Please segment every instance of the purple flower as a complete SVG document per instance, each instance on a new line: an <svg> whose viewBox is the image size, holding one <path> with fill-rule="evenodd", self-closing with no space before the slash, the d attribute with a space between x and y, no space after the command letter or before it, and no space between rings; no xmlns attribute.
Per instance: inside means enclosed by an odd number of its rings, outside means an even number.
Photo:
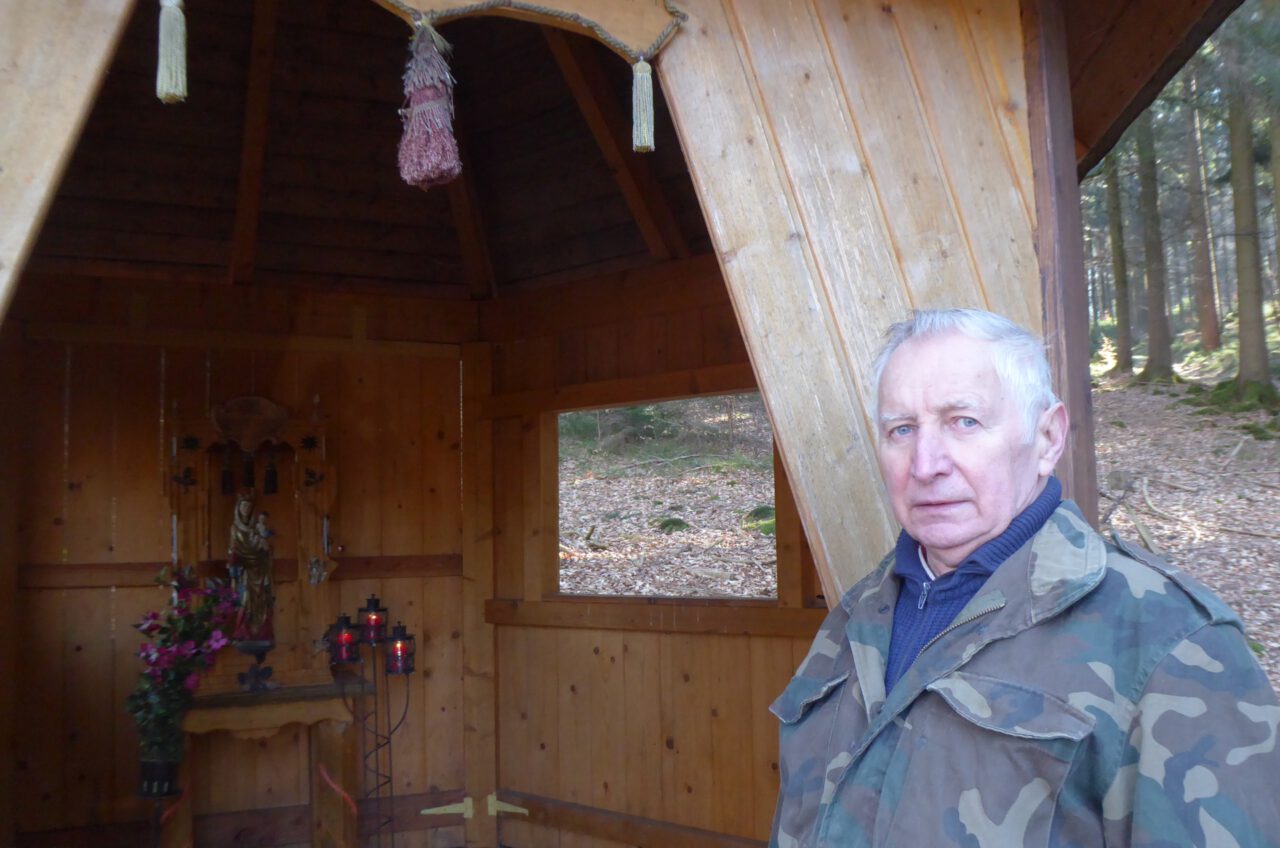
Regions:
<svg viewBox="0 0 1280 848"><path fill-rule="evenodd" d="M135 625L136 629L145 634L150 634L159 628L159 614L153 611L147 613L142 621Z"/></svg>
<svg viewBox="0 0 1280 848"><path fill-rule="evenodd" d="M211 634L204 647L204 650L211 653L219 650L227 645L229 641L220 629L215 629Z"/></svg>
<svg viewBox="0 0 1280 848"><path fill-rule="evenodd" d="M200 674L193 672L188 674L184 681L184 686L188 691L193 692L197 690L200 684Z"/></svg>
<svg viewBox="0 0 1280 848"><path fill-rule="evenodd" d="M197 649L195 641L187 640L176 646L174 650L177 655L184 658L189 657L195 654Z"/></svg>

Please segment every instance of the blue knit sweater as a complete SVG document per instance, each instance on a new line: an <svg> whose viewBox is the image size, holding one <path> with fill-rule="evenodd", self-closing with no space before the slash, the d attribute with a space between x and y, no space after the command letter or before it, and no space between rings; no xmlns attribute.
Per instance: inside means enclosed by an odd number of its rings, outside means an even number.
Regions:
<svg viewBox="0 0 1280 848"><path fill-rule="evenodd" d="M980 546L955 570L935 580L931 579L921 563L919 543L904 531L900 534L895 550L894 572L901 584L894 613L893 626L886 670L885 691L890 691L929 641L946 628L998 567L1037 533L1061 502L1061 484L1052 476L1040 495L1013 520L1003 533Z"/></svg>

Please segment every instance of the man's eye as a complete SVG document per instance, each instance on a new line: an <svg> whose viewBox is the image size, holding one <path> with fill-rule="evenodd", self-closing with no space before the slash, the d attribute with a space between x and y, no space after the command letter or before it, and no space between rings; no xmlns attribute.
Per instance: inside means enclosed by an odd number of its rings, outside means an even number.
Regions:
<svg viewBox="0 0 1280 848"><path fill-rule="evenodd" d="M904 437L909 435L912 431L911 425L904 424L893 427L890 431L890 435L896 437Z"/></svg>
<svg viewBox="0 0 1280 848"><path fill-rule="evenodd" d="M957 424L962 428L971 428L978 427L979 423L975 418L964 416L957 418Z"/></svg>

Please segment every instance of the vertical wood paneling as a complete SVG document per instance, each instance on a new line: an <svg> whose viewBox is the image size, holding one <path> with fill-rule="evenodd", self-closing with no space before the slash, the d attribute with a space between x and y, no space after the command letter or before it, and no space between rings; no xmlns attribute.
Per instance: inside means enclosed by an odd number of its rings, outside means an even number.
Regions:
<svg viewBox="0 0 1280 848"><path fill-rule="evenodd" d="M591 718L590 752L592 779L589 801L593 806L621 811L630 792L626 737L632 731L627 724L623 634L615 631L603 631L594 634L588 666L592 676L589 707Z"/></svg>
<svg viewBox="0 0 1280 848"><path fill-rule="evenodd" d="M64 511L67 488L65 458L64 422L69 349L65 344L38 342L26 344L24 352L24 386L23 443L26 447L21 458L23 489L19 502L19 554L24 562L63 562L63 538L66 526Z"/></svg>
<svg viewBox="0 0 1280 848"><path fill-rule="evenodd" d="M459 366L456 361L447 359L420 359L419 364L422 382L419 390L423 405L423 459L425 466L422 478L422 514L419 519L423 528L423 550L432 553L453 553L461 550L462 514L461 479L461 408Z"/></svg>
<svg viewBox="0 0 1280 848"><path fill-rule="evenodd" d="M796 666L792 663L791 644L786 640L751 637L749 641L750 666L750 714L754 719L751 725L752 745L752 760L750 768L752 807L750 816L754 834L769 833L779 785L778 746L778 726L767 709L782 691Z"/></svg>
<svg viewBox="0 0 1280 848"><path fill-rule="evenodd" d="M994 105L996 117L1002 133L1006 152L1014 166L1020 191L1035 226L1034 187L1028 117L1028 90L1018 4L1006 2L982 2L978 0L957 3L974 43L984 73L989 98Z"/></svg>
<svg viewBox="0 0 1280 848"><path fill-rule="evenodd" d="M66 771L68 764L64 734L66 725L67 705L62 699L65 674L65 640L63 629L48 623L61 621L63 592L19 592L18 633L41 633L43 638L31 640L30 648L19 655L19 679L31 682L16 689L18 723L37 722L44 732L17 732L15 742L17 769L16 802L16 826L19 831L53 829L62 823Z"/></svg>
<svg viewBox="0 0 1280 848"><path fill-rule="evenodd" d="M335 435L343 457L335 510L336 540L349 555L381 555L381 512L382 484L379 463L375 458L380 456L384 435L382 423L386 405L379 393L380 378L376 357L371 354L346 356L337 375L343 406L336 413Z"/></svg>
<svg viewBox="0 0 1280 848"><path fill-rule="evenodd" d="M1012 158L1005 150L1002 130L987 93L980 66L962 16L943 16L914 2L895 5L894 17L911 66L924 113L963 227L968 248L977 265L982 286L982 299L970 303L989 307L1034 330L1041 326L1037 265L1032 238L1034 222ZM1020 29L1011 35L1021 42ZM1013 6L1013 0L998 0Z"/></svg>
<svg viewBox="0 0 1280 848"><path fill-rule="evenodd" d="M462 596L461 580L457 578L423 580L422 585L424 617L418 663L425 689L421 703L425 713L423 724L426 743L426 765L425 778L427 791L457 788L464 784L462 739L463 705L463 665L461 608Z"/></svg>
<svg viewBox="0 0 1280 848"><path fill-rule="evenodd" d="M119 519L112 476L113 452L116 433L121 424L116 415L114 400L116 376L111 350L86 345L74 347L71 357L69 401L67 412L68 439L66 447L68 462L66 509L65 558L72 562L108 562L113 560L113 527Z"/></svg>
<svg viewBox="0 0 1280 848"><path fill-rule="evenodd" d="M566 630L557 632L555 662L559 671L558 732L559 744L558 748L559 798L578 804L591 805L593 798L592 788L595 776L591 745L595 716L591 708L596 682L593 675L592 650L596 634L590 631Z"/></svg>
<svg viewBox="0 0 1280 848"><path fill-rule="evenodd" d="M120 704L112 699L112 687L103 685L102 669L111 669L114 645L104 635L110 633L111 608L99 590L69 590L60 600L61 626L64 632L61 701L65 706L67 716L61 732L66 752L65 794L64 809L70 814L69 825L88 825L98 800L110 797L115 761L114 740L109 728L101 728L102 718L120 710Z"/></svg>
<svg viewBox="0 0 1280 848"><path fill-rule="evenodd" d="M622 812L652 818L661 818L663 814L663 752L665 745L662 723L662 699L659 694L664 686L661 676L660 635L649 633L625 633L623 640L623 671L622 692L626 718L624 739L627 786Z"/></svg>
<svg viewBox="0 0 1280 848"><path fill-rule="evenodd" d="M381 396L384 400L385 417L381 423L379 438L383 447L378 452L381 510L380 552L386 555L403 555L425 550L423 534L425 461L423 419L423 402L440 403L439 393L424 398L422 391L421 359L415 357L379 357L376 366Z"/></svg>
<svg viewBox="0 0 1280 848"><path fill-rule="evenodd" d="M526 495L522 474L524 470L523 455L524 446L520 418L504 418L492 422L493 442L494 488L492 494L494 521L495 591L499 597L519 598L523 596L525 563L523 549L526 512L523 505Z"/></svg>
<svg viewBox="0 0 1280 848"><path fill-rule="evenodd" d="M753 783L751 779L755 766L753 725L762 723L759 716L754 720L747 707L752 704L751 655L747 637L718 636L710 638L710 644L703 648L710 660L710 679L703 682L710 694L711 706L709 714L712 753L711 806L710 828L718 832L749 837L759 833L753 829L754 815Z"/></svg>
<svg viewBox="0 0 1280 848"><path fill-rule="evenodd" d="M901 313L907 305L943 302L947 298L973 297L978 289L976 272L946 186L939 159L921 109L912 75L890 11L862 4L852 8L842 0L819 0L816 10L845 101L845 105L873 191L866 201L875 203L906 284L906 292L884 291L885 303L874 311L874 321L886 321Z"/></svg>
<svg viewBox="0 0 1280 848"><path fill-rule="evenodd" d="M161 429L162 395L160 351L154 348L137 347L103 350L101 354L111 360L116 377L112 410L111 493L113 521L111 529L111 557L104 561L129 562L152 561L166 558L169 547L168 505L162 484L167 474L168 458Z"/></svg>

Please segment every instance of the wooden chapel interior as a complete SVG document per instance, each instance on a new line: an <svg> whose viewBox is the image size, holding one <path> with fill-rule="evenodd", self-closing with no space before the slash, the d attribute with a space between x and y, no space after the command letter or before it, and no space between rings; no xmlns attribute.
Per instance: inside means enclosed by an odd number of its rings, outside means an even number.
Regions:
<svg viewBox="0 0 1280 848"><path fill-rule="evenodd" d="M178 425L237 395L267 395L300 416L321 410L334 470L332 608L350 612L375 593L419 636L409 721L395 739L397 845L594 848L628 845L724 848L764 844L776 791L776 726L766 709L806 650L828 601L874 561L892 531L870 464L861 369L884 323L913 305L982 303L1044 328L1079 432L1063 474L1087 508L1093 485L1076 183L1239 0L1163 4L1154 0L813 0L687 0L689 20L656 62L657 151L630 151L630 68L600 43L520 16L478 16L449 23L463 178L425 193L400 183L395 162L408 27L376 1L187 0L191 95L181 107L154 101L155 4L92 0L49 6L1 0L0 51L32 74L0 76L0 91L17 105L0 137L0 274L0 484L1 664L10 679L0 711L14 754L0 776L0 842L28 845L138 845L151 809L136 797L136 738L121 704L137 673L135 620L164 599L150 581L170 555L169 442ZM574 599L557 592L556 416L560 411L761 388L778 434L778 595L773 601ZM199 737L188 798L198 845L309 845L310 759L305 734L288 729L267 738ZM418 816L418 810L494 793L530 814ZM296 623L299 583L287 554L278 565L279 617ZM303 663L310 646L301 636L277 651L282 669Z"/></svg>

